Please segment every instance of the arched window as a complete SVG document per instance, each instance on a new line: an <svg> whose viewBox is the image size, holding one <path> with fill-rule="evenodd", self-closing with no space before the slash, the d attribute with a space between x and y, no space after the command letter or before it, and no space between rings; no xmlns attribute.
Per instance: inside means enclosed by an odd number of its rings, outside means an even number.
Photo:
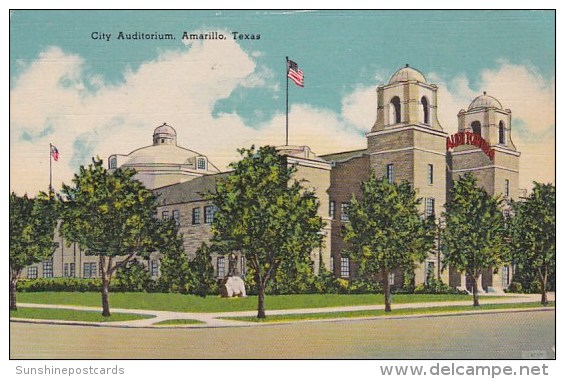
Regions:
<svg viewBox="0 0 565 379"><path fill-rule="evenodd" d="M425 96L421 98L421 102L423 113L423 123L425 124L429 124L429 104L427 99Z"/></svg>
<svg viewBox="0 0 565 379"><path fill-rule="evenodd" d="M503 121L500 121L499 124L499 144L505 144L505 130Z"/></svg>
<svg viewBox="0 0 565 379"><path fill-rule="evenodd" d="M116 157L111 157L109 161L109 169L113 169L117 168L117 161Z"/></svg>
<svg viewBox="0 0 565 379"><path fill-rule="evenodd" d="M481 123L479 121L475 121L471 123L472 132L475 134L481 135Z"/></svg>
<svg viewBox="0 0 565 379"><path fill-rule="evenodd" d="M401 121L401 107L400 100L398 96L396 96L392 98L390 103L391 103L390 123L400 123Z"/></svg>

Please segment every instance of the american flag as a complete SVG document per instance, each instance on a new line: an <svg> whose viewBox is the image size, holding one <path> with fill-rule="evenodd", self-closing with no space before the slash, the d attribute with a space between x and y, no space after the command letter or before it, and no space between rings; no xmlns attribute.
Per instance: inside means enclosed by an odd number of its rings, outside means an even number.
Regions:
<svg viewBox="0 0 565 379"><path fill-rule="evenodd" d="M55 161L58 161L59 156L59 152L57 148L53 145L51 145L51 155Z"/></svg>
<svg viewBox="0 0 565 379"><path fill-rule="evenodd" d="M292 60L288 60L288 72L287 76L297 85L301 87L304 87L304 75L303 71L298 68L298 64Z"/></svg>

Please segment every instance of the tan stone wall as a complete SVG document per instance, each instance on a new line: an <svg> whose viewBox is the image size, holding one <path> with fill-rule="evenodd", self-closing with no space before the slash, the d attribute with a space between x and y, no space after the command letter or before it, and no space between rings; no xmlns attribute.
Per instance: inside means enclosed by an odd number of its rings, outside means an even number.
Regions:
<svg viewBox="0 0 565 379"><path fill-rule="evenodd" d="M341 204L350 202L353 194L358 197L361 195L360 187L361 183L369 178L370 171L369 164L369 157L365 155L364 156L350 159L344 162L336 162L331 172L331 186L329 190L329 201L335 201L336 206L334 219L331 222L331 253L334 258L334 273L339 276L341 251L345 249L346 245L341 235L341 231L344 224L341 220ZM354 276L356 271L356 265L350 260L350 276ZM329 264L325 267L329 268Z"/></svg>

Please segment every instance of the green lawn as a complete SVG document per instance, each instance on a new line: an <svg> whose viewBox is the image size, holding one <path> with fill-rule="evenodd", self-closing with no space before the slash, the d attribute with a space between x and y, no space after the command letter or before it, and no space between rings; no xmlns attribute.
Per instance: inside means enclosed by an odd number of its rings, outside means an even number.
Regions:
<svg viewBox="0 0 565 379"><path fill-rule="evenodd" d="M203 298L191 295L159 293L110 293L110 308L141 309L190 312L221 312L255 310L257 306L257 297L237 298L226 299L215 296L210 296ZM266 296L265 305L267 310L309 308L363 305L384 305L384 296L380 294L346 295L328 294L321 295L314 294L308 295L294 295ZM64 305L101 306L101 295L97 292L29 292L31 293L17 293L17 301L21 303L58 304ZM453 301L464 300L473 301L469 295L415 295L395 294L393 298L393 304L410 303L437 301Z"/></svg>
<svg viewBox="0 0 565 379"><path fill-rule="evenodd" d="M346 318L373 317L380 316L396 316L407 315L432 314L446 312L450 312L473 311L478 312L491 310L506 309L543 308L539 302L532 302L528 303L508 304L486 304L479 307L467 306L448 306L425 308L400 309L387 313L382 310L352 311L346 312L334 312L305 314L273 315L269 316L265 319L259 319L255 317L226 317L222 319L230 320L254 322L283 322L288 321L311 320ZM550 302L549 307L554 307L556 302Z"/></svg>
<svg viewBox="0 0 565 379"><path fill-rule="evenodd" d="M19 307L17 311L10 310L10 318L40 319L45 320L83 321L92 322L102 322L125 321L151 318L155 316L149 315L126 313L112 313L110 317L104 317L100 312L47 308L35 308Z"/></svg>
<svg viewBox="0 0 565 379"><path fill-rule="evenodd" d="M152 325L169 325L173 326L174 325L189 325L200 324L204 324L204 322L198 320L190 319L172 319L170 320L166 320L155 323Z"/></svg>

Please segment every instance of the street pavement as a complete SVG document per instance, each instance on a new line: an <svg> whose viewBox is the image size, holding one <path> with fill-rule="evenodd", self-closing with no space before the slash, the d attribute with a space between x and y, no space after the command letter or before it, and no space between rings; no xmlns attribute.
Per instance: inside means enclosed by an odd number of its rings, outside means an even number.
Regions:
<svg viewBox="0 0 565 379"><path fill-rule="evenodd" d="M256 311L221 312L211 313L179 312L152 310L132 309L112 308L112 312L142 314L155 316L151 318L127 321L101 322L69 321L57 320L43 320L16 318L11 318L11 321L21 321L34 323L87 325L112 327L151 328L207 328L253 326L263 326L274 324L227 320L221 318L230 317L256 316ZM266 310L267 317L271 315L300 314L325 313L337 312L371 310L384 310L384 305L375 305L351 306L319 308L276 310ZM501 304L535 302L540 302L540 294L514 294L504 295L497 298L487 295L481 295L480 304ZM470 295L466 300L458 301L410 303L402 304L392 304L393 310L413 308L421 308L447 306L463 306L472 304L472 298ZM18 307L47 308L69 309L87 311L100 311L99 307L44 304L18 303ZM197 320L203 322L199 324L165 325L154 325L157 323L168 320L183 320L181 319ZM432 315L409 315L397 316L393 315L356 318L354 320L381 318L401 318L428 317ZM284 321L286 323L295 323L333 321L340 318L336 316L336 319ZM489 310L489 312L510 312L516 310L510 309L503 309L499 310ZM548 293L548 301L555 301L555 293ZM460 314L473 312L446 312L442 314Z"/></svg>

